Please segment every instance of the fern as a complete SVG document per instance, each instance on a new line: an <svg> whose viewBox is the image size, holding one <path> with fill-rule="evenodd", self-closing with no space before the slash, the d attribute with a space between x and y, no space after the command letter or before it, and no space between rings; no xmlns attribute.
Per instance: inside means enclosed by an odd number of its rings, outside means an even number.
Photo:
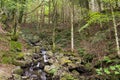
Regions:
<svg viewBox="0 0 120 80"><path fill-rule="evenodd" d="M90 12L89 15L89 19L86 24L79 29L79 33L80 32L86 28L88 28L91 24L95 23L99 23L97 24L102 23L109 22L110 19L108 15L107 14L103 14L98 12Z"/></svg>

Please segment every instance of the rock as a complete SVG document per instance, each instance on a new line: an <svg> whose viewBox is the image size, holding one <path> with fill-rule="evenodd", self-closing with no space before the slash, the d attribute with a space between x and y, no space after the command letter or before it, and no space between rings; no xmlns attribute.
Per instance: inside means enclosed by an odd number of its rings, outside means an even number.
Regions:
<svg viewBox="0 0 120 80"><path fill-rule="evenodd" d="M21 66L18 66L14 69L13 69L12 73L15 74L20 75L24 72L23 71L20 67Z"/></svg>
<svg viewBox="0 0 120 80"><path fill-rule="evenodd" d="M74 68L78 66L79 65L77 65L73 63L69 63L68 66L68 68Z"/></svg>
<svg viewBox="0 0 120 80"><path fill-rule="evenodd" d="M71 63L73 61L69 60L69 57L64 57L60 59L60 64L62 65L67 63Z"/></svg>
<svg viewBox="0 0 120 80"><path fill-rule="evenodd" d="M35 53L33 55L34 60L35 59L37 59L41 57L39 54Z"/></svg>
<svg viewBox="0 0 120 80"><path fill-rule="evenodd" d="M22 80L22 77L21 76L17 74L13 74L14 80Z"/></svg>
<svg viewBox="0 0 120 80"><path fill-rule="evenodd" d="M17 66L22 66L22 67L26 66L27 62L25 61L19 60L15 60L13 64Z"/></svg>
<svg viewBox="0 0 120 80"><path fill-rule="evenodd" d="M73 69L72 74L75 78L79 79L79 78L80 75L78 71L74 70Z"/></svg>
<svg viewBox="0 0 120 80"><path fill-rule="evenodd" d="M44 67L44 70L45 72L53 74L57 72L58 68L58 66L54 65L48 66L50 65L48 65Z"/></svg>
<svg viewBox="0 0 120 80"><path fill-rule="evenodd" d="M69 59L74 62L78 62L81 63L81 58L79 57L70 56Z"/></svg>
<svg viewBox="0 0 120 80"><path fill-rule="evenodd" d="M50 67L51 66L47 65L44 67L44 71L48 73L49 73L50 69Z"/></svg>
<svg viewBox="0 0 120 80"><path fill-rule="evenodd" d="M40 48L42 47L38 46L35 46L35 53L40 53ZM37 43L36 45L38 45Z"/></svg>
<svg viewBox="0 0 120 80"><path fill-rule="evenodd" d="M47 51L47 55L51 57L53 57L53 55L54 55L52 51Z"/></svg>
<svg viewBox="0 0 120 80"><path fill-rule="evenodd" d="M52 59L48 59L48 62L51 64L55 63L53 62L55 61L51 58Z"/></svg>
<svg viewBox="0 0 120 80"><path fill-rule="evenodd" d="M26 80L30 78L27 76L22 76L22 80Z"/></svg>

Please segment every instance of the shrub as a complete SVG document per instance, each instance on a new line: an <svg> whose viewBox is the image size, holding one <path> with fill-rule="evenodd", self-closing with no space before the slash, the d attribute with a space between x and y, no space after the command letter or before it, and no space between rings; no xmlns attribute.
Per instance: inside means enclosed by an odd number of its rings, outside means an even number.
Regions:
<svg viewBox="0 0 120 80"><path fill-rule="evenodd" d="M10 41L10 50L12 51L16 51L14 52L18 51L21 51L22 50L22 46L20 42L12 41Z"/></svg>

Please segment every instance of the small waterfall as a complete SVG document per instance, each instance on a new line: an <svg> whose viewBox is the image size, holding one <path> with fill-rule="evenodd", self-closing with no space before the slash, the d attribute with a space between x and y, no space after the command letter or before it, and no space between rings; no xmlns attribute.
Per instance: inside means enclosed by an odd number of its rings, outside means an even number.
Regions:
<svg viewBox="0 0 120 80"><path fill-rule="evenodd" d="M47 63L48 62L48 58L47 58L48 56L47 56L47 51L46 50L41 50L41 53L40 54L39 53L34 53L33 57L34 59L33 59L33 62L30 64L31 65L26 68L26 69L24 69L25 72L23 73L23 77L26 78L25 80L27 79L29 79L29 80L47 80L47 76L48 74L44 72L43 68L44 69L45 63ZM39 54L39 56L38 59L40 59L40 60L37 61L36 54L38 55ZM35 55L35 58L34 58L34 55ZM42 61L41 59L43 59ZM34 61L35 59L36 61ZM37 62L36 61L37 61Z"/></svg>
<svg viewBox="0 0 120 80"><path fill-rule="evenodd" d="M47 56L46 53L47 53L46 50L43 49L41 52L42 56L43 54L44 61L45 63L48 62Z"/></svg>
<svg viewBox="0 0 120 80"><path fill-rule="evenodd" d="M40 62L38 62L36 67L40 67Z"/></svg>

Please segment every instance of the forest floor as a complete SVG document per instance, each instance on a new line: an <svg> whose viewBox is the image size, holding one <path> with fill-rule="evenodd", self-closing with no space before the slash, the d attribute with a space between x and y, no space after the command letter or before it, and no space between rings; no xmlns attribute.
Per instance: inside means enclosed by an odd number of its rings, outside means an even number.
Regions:
<svg viewBox="0 0 120 80"><path fill-rule="evenodd" d="M16 67L13 65L8 64L10 65L7 64L0 64L0 80L6 80L10 77L12 76L12 70Z"/></svg>

